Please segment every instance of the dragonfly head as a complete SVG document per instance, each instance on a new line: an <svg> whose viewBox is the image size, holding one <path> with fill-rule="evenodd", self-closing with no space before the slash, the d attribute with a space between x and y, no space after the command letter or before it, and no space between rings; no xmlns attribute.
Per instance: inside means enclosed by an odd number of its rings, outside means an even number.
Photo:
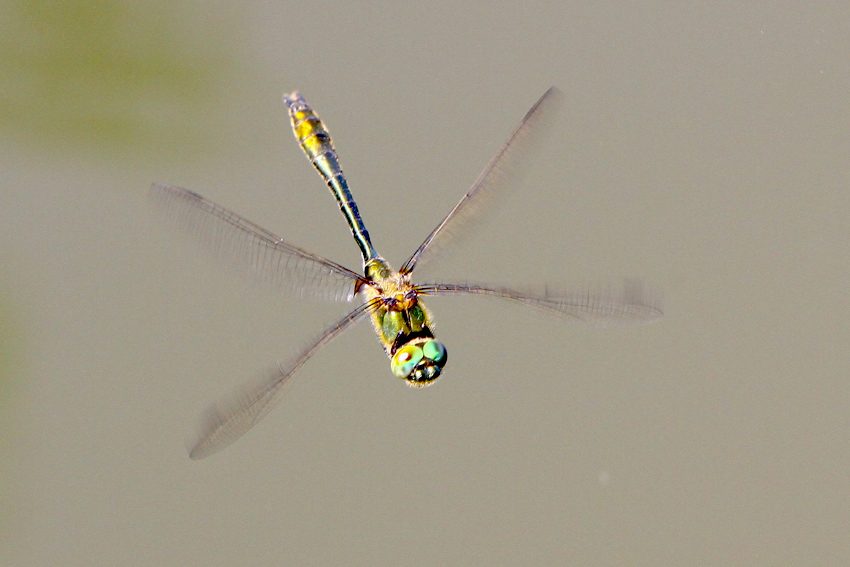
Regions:
<svg viewBox="0 0 850 567"><path fill-rule="evenodd" d="M391 360L391 369L397 377L407 380L409 385L416 387L423 387L429 385L440 376L442 368L447 360L447 350L441 342L433 338L420 337L411 340L394 353Z"/></svg>

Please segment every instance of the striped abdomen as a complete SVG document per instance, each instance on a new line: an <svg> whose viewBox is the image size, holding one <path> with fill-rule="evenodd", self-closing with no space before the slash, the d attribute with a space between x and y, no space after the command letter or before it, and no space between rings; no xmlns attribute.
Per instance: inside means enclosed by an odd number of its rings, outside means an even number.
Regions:
<svg viewBox="0 0 850 567"><path fill-rule="evenodd" d="M325 181L338 202L340 208L348 223L365 262L376 256L367 231L349 189L338 160L330 135L321 120L298 93L294 93L284 96L284 102L288 106L294 132L303 150Z"/></svg>

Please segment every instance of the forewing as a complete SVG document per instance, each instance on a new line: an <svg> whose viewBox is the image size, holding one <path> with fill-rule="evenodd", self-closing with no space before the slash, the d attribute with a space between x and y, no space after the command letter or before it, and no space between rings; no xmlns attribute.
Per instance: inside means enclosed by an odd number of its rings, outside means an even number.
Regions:
<svg viewBox="0 0 850 567"><path fill-rule="evenodd" d="M532 107L505 143L491 160L459 202L437 226L401 268L400 272L411 272L419 262L425 261L471 226L474 218L482 216L484 209L493 205L499 193L504 189L518 184L523 170L522 166L527 163L534 153L543 143L547 129L551 124L561 105L563 94L556 87L551 87Z"/></svg>
<svg viewBox="0 0 850 567"><path fill-rule="evenodd" d="M417 290L424 295L444 296L449 295L482 295L502 298L577 321L601 327L652 323L663 318L661 293L638 280L624 280L616 282L602 282L590 284L581 284L570 288L556 289L547 289L541 294L529 293L500 287L460 284L428 284L417 286Z"/></svg>
<svg viewBox="0 0 850 567"><path fill-rule="evenodd" d="M201 423L198 436L190 450L190 459L199 460L220 451L230 445L252 428L278 404L297 370L320 348L368 315L369 303L364 303L328 329L313 343L309 346L286 368L278 368L257 382L246 384L234 395L211 407L206 413Z"/></svg>
<svg viewBox="0 0 850 567"><path fill-rule="evenodd" d="M303 297L342 301L351 301L364 278L351 270L293 245L244 218L190 190L175 186L155 183L150 189L150 199L166 216L172 223L198 239L214 253L248 269L252 276L259 280Z"/></svg>

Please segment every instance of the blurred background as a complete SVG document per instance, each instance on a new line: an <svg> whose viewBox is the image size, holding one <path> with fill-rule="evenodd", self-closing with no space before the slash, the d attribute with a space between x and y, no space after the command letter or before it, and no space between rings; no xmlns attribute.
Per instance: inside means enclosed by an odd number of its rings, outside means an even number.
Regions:
<svg viewBox="0 0 850 567"><path fill-rule="evenodd" d="M679 565L837 565L850 563L850 294L848 287L850 196L850 8L837 3L706 4L559 2L456 3L208 2L13 0L0 5L0 554L2 565ZM425 279L544 284L622 276L639 277L665 290L665 320L652 326L605 330L574 326L496 301L439 297L429 303L451 358L443 378L426 390L412 390L396 378L367 324L327 346L304 367L284 402L236 445L202 462L190 461L184 447L205 407L264 370L287 360L350 306L301 302L254 283L164 225L146 202L152 181L187 186L315 253L357 269L360 257L333 200L293 139L280 94L299 89L328 125L376 248L397 267L460 197L532 104L552 84L566 93L566 105L530 174Z"/></svg>

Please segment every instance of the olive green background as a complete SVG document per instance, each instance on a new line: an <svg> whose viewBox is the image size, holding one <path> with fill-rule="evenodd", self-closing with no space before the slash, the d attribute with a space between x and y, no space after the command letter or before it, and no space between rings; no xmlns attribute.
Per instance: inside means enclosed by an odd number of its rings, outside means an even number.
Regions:
<svg viewBox="0 0 850 567"><path fill-rule="evenodd" d="M840 565L850 563L850 251L850 65L850 9L838 3L674 3L516 2L500 3L18 1L0 8L0 564L29 566L438 565ZM666 318L653 326L606 330L578 327L494 300L442 297L429 302L450 357L443 379L421 391L398 381L367 324L345 335L312 358L280 407L236 445L202 462L189 461L184 445L202 411L222 395L294 353L350 306L301 303L250 281L161 224L145 200L153 180L190 187L316 253L358 269L359 256L335 204L293 139L280 94L297 88L326 121L375 246L397 267L464 192L533 102L553 83L566 93L566 106L526 180L422 278L540 284L623 276L640 277L664 289Z"/></svg>

